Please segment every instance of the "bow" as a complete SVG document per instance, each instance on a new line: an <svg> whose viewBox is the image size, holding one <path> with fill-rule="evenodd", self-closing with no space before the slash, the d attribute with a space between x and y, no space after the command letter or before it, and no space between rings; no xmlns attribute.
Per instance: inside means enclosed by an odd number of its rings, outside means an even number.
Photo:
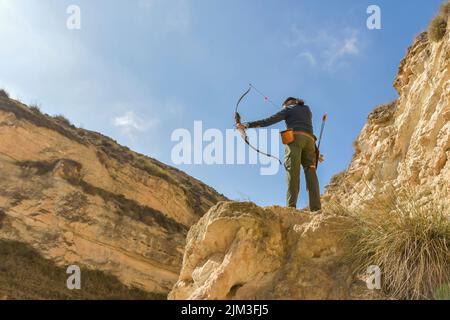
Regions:
<svg viewBox="0 0 450 320"><path fill-rule="evenodd" d="M239 133L240 131L241 136L247 145L258 153L277 160L280 164L281 165L283 165L282 161L277 157L273 155L264 152L260 150L256 147L251 144L247 135L245 129L238 129ZM249 87L239 99L236 105L235 112L235 121L236 125L241 124L241 117L238 111L239 106L242 101L246 95L250 93L251 89L253 88L259 93L262 95L255 87L250 84ZM265 100L271 102L274 106L275 104L267 97L263 95Z"/></svg>

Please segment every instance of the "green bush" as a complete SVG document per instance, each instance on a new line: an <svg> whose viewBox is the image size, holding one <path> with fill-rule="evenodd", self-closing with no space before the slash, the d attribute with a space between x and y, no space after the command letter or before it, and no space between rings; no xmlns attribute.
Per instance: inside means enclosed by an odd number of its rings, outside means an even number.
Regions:
<svg viewBox="0 0 450 320"><path fill-rule="evenodd" d="M447 2L441 6L439 13L432 21L428 29L429 39L432 41L437 42L441 40L445 35L447 28L447 23L448 19L450 16L450 2Z"/></svg>
<svg viewBox="0 0 450 320"><path fill-rule="evenodd" d="M426 204L418 204L410 193L392 190L388 200L380 200L374 209L367 212L353 214L355 223L349 233L350 246L349 257L355 265L355 271L364 273L369 265L378 265L382 271L384 292L396 298L403 299L431 299L436 297L436 291L450 281L450 217L448 209L431 202Z"/></svg>

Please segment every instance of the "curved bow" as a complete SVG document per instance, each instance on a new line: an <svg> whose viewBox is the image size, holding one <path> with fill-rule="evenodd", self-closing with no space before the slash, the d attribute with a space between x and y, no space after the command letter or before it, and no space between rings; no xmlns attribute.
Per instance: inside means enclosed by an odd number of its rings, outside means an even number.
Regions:
<svg viewBox="0 0 450 320"><path fill-rule="evenodd" d="M241 136L247 145L256 152L266 156L277 160L280 164L281 165L283 165L282 161L277 157L273 155L264 152L260 150L256 147L251 144L247 135L245 129L238 129L239 133L240 132ZM236 105L235 112L235 121L236 125L241 123L241 117L238 111L239 106L240 104L247 94L249 94L253 86L250 84L248 89L245 92L239 99ZM267 100L269 98L265 97L266 101Z"/></svg>

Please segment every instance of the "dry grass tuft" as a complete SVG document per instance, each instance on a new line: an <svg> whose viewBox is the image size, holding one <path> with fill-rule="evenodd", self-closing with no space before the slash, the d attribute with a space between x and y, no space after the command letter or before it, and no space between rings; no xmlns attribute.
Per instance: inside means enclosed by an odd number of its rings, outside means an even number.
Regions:
<svg viewBox="0 0 450 320"><path fill-rule="evenodd" d="M57 115L52 118L54 119L59 123L65 126L70 127L73 125L71 123L65 116L61 115Z"/></svg>
<svg viewBox="0 0 450 320"><path fill-rule="evenodd" d="M383 288L385 292L395 298L402 299L428 299L439 298L445 294L444 288L450 281L450 217L448 209L433 202L420 204L415 201L411 192L404 190L393 191L387 200L382 200L374 209L367 212L352 213L355 224L350 228L349 235L350 244L349 259L354 263L356 272L365 272L368 265L377 265L381 268L383 275Z"/></svg>
<svg viewBox="0 0 450 320"><path fill-rule="evenodd" d="M441 40L445 36L447 29L448 18L450 17L450 2L441 5L440 11L439 11L438 15L435 16L429 26L428 31L429 39L432 41L437 42Z"/></svg>

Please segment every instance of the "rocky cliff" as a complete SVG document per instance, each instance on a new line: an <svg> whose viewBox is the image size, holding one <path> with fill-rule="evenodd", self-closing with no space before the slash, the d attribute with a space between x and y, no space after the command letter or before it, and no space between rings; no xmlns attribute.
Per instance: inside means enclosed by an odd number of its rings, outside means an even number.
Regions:
<svg viewBox="0 0 450 320"><path fill-rule="evenodd" d="M378 107L368 116L368 120L354 144L355 152L352 160L347 170L335 176L328 187L324 199L338 201L355 208L364 205L370 205L371 199L389 196L393 189L407 185L415 194L415 198L425 201L445 200L450 205L450 54L450 32L447 32L443 39L437 42L430 41L426 33L420 34L407 52L406 57L402 60L394 85L399 94L398 100Z"/></svg>
<svg viewBox="0 0 450 320"><path fill-rule="evenodd" d="M189 232L183 265L179 280L170 294L168 299L348 299L380 297L377 292L367 290L365 282L354 277L352 270L346 262L344 246L345 228L350 222L349 218L334 214L313 216L309 213L287 208L275 207L261 208L251 203L221 202L210 210Z"/></svg>
<svg viewBox="0 0 450 320"><path fill-rule="evenodd" d="M369 264L364 264L365 269L373 261L385 266L386 286L393 288L396 280L400 285L391 290L397 298L433 297L435 287L420 288L423 278L441 285L449 280L450 268L450 225L448 221L450 195L450 31L439 41L431 42L426 33L419 35L401 63L394 85L400 95L396 101L376 108L370 115L355 144L355 154L347 170L333 178L323 197L324 208L322 215L312 216L307 212L275 207L261 208L249 203L221 203L212 208L189 232L180 278L169 295L170 299L349 299L386 298L384 294L368 289L356 271L352 270L351 255L357 251L355 243L346 243L353 224L363 222L359 231L363 236L368 235L362 242L362 254L367 254ZM420 206L408 209L385 207L381 212L369 209L385 205L396 191L405 188ZM427 217L423 204L443 202L447 209L444 213L432 211L433 217ZM432 279L419 272L423 268L430 275L435 272L427 266L436 267L436 277ZM371 212L375 214L365 221L357 218ZM417 261L426 261L415 268ZM356 215L347 215L348 209Z"/></svg>
<svg viewBox="0 0 450 320"><path fill-rule="evenodd" d="M131 151L99 133L73 127L64 117L52 117L43 114L35 107L30 108L3 95L0 99L0 239L16 240L30 245L46 258L61 266L76 264L90 269L101 270L116 276L124 283L152 292L167 293L177 279L180 270L187 231L212 205L225 198L209 187L182 172L149 158Z"/></svg>

